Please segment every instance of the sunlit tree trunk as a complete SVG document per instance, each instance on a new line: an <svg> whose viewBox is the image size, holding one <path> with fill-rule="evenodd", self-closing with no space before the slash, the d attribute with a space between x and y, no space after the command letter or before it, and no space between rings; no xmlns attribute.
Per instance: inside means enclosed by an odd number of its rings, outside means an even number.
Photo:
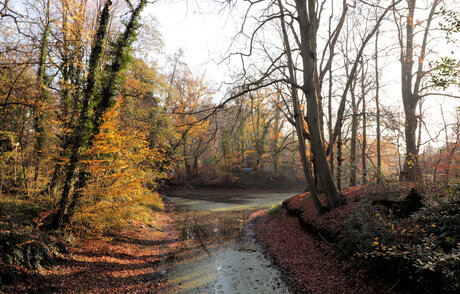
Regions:
<svg viewBox="0 0 460 294"><path fill-rule="evenodd" d="M328 207L332 209L341 205L341 195L335 183L327 160L325 148L320 128L320 112L318 100L318 94L315 85L316 47L316 35L318 27L318 21L316 17L315 0L308 0L308 10L306 1L297 0L296 5L298 13L300 36L300 53L302 58L303 78L303 83L302 90L305 95L307 103L307 121L310 137L311 148L314 158L314 163L318 171L319 179L326 195Z"/></svg>
<svg viewBox="0 0 460 294"><path fill-rule="evenodd" d="M76 127L68 140L71 147L71 156L65 171L64 185L59 205L59 209L55 216L51 225L52 228L60 228L66 221L69 210L69 205L71 201L71 190L75 175L80 159L80 148L84 143L89 121L89 116L90 104L94 97L96 91L97 75L100 67L104 42L107 35L107 29L110 16L109 12L111 5L111 1L106 1L102 12L100 16L98 27L91 52L87 80L79 118L78 119Z"/></svg>
<svg viewBox="0 0 460 294"><path fill-rule="evenodd" d="M111 0L107 0L101 13L95 38L91 52L88 74L80 115L70 138L71 152L69 163L66 168L64 186L59 206L59 209L53 221L52 227L57 228L61 227L72 218L75 212L75 208L82 194L82 190L86 184L87 176L85 165L81 163L81 146L91 147L91 140L99 133L100 127L103 121L103 116L113 103L113 98L119 89L120 83L120 73L126 66L129 60L129 49L136 36L139 15L146 3L146 0L141 0L133 11L124 31L115 44L112 64L107 70L108 78L106 83L102 86L102 90L100 96L96 96L96 86L98 82L98 72L100 68L110 16L109 10L112 4ZM94 114L90 118L89 113L94 103ZM74 193L71 193L72 185L75 179L75 186Z"/></svg>

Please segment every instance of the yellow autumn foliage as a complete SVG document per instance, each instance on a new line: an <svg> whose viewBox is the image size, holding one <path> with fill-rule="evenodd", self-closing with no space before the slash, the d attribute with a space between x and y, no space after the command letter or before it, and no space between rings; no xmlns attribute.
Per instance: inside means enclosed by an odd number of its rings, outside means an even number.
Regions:
<svg viewBox="0 0 460 294"><path fill-rule="evenodd" d="M123 125L120 119L120 108L124 101L120 96L115 105L104 116L104 122L98 135L94 138L92 148L86 151L87 160L85 161L89 175L89 179L84 191L80 211L76 213L74 220L76 226L91 228L92 233L100 233L111 228L123 225L130 219L135 219L148 222L153 220L153 211L163 209L163 204L158 194L148 189L147 185L154 188L160 179L165 178L166 174L153 167L157 167L164 159L162 150L149 148L149 143L147 139L147 132L139 128Z"/></svg>

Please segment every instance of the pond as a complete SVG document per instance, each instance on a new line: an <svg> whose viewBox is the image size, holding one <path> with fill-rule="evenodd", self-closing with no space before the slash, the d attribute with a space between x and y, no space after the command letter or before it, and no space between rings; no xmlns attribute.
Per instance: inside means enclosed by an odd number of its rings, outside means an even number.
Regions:
<svg viewBox="0 0 460 294"><path fill-rule="evenodd" d="M285 199L295 194L295 192L285 193L189 193L172 193L166 198L180 208L174 216L176 228L184 242L184 246L176 256L174 264L166 273L169 285L165 292L169 293L289 293L288 288L281 279L280 273L263 254L253 241L250 230L243 225L252 212L279 204Z"/></svg>

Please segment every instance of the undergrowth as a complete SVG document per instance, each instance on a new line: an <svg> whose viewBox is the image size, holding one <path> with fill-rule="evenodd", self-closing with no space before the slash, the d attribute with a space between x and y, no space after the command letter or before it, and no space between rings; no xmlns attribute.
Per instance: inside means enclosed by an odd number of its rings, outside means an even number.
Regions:
<svg viewBox="0 0 460 294"><path fill-rule="evenodd" d="M68 231L79 237L86 236L93 236L95 237L108 235L115 231L117 231L128 225L130 220L136 220L145 223L152 223L156 221L155 212L164 209L164 205L159 194L155 192L150 192L142 196L142 198L137 198L135 203L130 204L128 200L122 200L112 201L111 197L104 201L99 201L95 206L82 205L83 208L77 213L71 223L68 227Z"/></svg>
<svg viewBox="0 0 460 294"><path fill-rule="evenodd" d="M362 264L367 264L377 272L388 274L398 281L396 286L417 291L423 290L432 293L459 293L460 289L460 190L454 187L448 187L448 189L439 189L424 196L426 207L406 218L398 218L391 213L385 214L369 201L363 201L364 205L352 213L345 221L342 235L339 241L339 245L344 255L348 256Z"/></svg>

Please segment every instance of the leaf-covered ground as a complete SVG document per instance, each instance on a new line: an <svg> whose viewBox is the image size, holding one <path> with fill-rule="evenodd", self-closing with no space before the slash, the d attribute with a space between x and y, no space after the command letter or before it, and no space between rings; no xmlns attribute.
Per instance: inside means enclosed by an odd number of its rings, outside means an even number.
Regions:
<svg viewBox="0 0 460 294"><path fill-rule="evenodd" d="M271 259L283 272L296 293L392 293L393 285L364 269L358 267L348 260L342 258L338 248L323 237L326 233L330 238L338 235L346 215L358 204L358 197L365 192L364 187L355 187L343 191L348 204L319 217L312 206L311 199L304 200L305 194L295 196L285 201L284 205L290 207L291 215L284 209L277 213L271 214L266 210L257 212L251 216L257 241L262 245ZM292 216L292 211L296 212L297 217ZM306 230L306 226L310 225L311 230Z"/></svg>
<svg viewBox="0 0 460 294"><path fill-rule="evenodd" d="M69 248L69 253L62 256L62 260L52 267L42 269L40 273L25 270L17 271L22 273L13 278L16 286L6 285L3 290L7 293L25 293L29 292L50 293L58 292L63 293L154 293L165 287L165 280L162 271L166 263L174 258L174 254L180 246L176 233L173 226L173 221L167 212L160 212L154 225L150 225L132 222L129 227L109 240L85 240L76 247ZM10 266L0 261L0 270Z"/></svg>

